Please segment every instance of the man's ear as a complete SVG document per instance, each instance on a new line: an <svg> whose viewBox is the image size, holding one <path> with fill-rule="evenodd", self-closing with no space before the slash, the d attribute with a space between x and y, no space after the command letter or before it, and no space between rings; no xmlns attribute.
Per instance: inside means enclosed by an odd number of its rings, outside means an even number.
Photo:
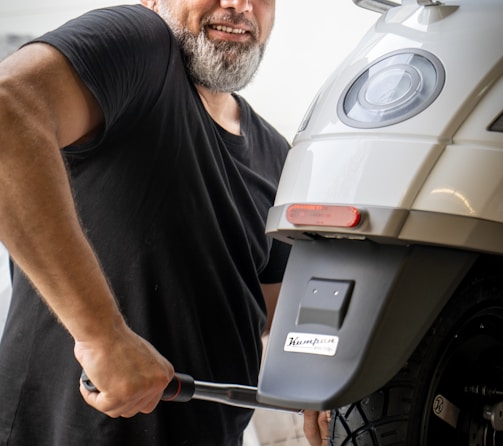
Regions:
<svg viewBox="0 0 503 446"><path fill-rule="evenodd" d="M157 0L141 0L141 4L149 9L153 10L157 12Z"/></svg>

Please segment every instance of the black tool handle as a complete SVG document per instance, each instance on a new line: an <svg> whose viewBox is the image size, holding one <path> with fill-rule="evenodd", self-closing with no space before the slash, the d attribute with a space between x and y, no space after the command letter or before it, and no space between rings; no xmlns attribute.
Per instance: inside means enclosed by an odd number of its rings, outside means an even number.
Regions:
<svg viewBox="0 0 503 446"><path fill-rule="evenodd" d="M180 373L176 373L173 378L165 389L163 395L161 399L164 401L169 401L186 402L191 400L194 394L195 390L195 382L192 376L185 374Z"/></svg>
<svg viewBox="0 0 503 446"><path fill-rule="evenodd" d="M163 392L162 400L167 401L186 402L191 400L195 391L195 383L193 378L189 375L177 373L170 382ZM84 370L81 375L81 379L85 388L92 392L99 392L99 391L87 376Z"/></svg>
<svg viewBox="0 0 503 446"><path fill-rule="evenodd" d="M266 409L279 410L291 412L302 413L300 409L283 408L258 402L256 398L257 394L257 388L249 386L230 384L222 384L199 381L195 381L192 376L180 373L177 373L165 389L161 399L165 401L186 402L192 399L208 401L244 408L255 409L259 408ZM81 379L85 387L92 392L98 392L98 390L83 371L81 375Z"/></svg>

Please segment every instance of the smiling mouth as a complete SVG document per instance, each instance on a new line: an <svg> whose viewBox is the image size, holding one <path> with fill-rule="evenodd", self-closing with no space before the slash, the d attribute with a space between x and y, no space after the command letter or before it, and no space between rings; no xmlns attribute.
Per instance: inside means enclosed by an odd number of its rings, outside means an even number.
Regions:
<svg viewBox="0 0 503 446"><path fill-rule="evenodd" d="M211 28L220 32L223 32L236 35L243 35L247 33L247 31L242 29L229 27L230 26L218 25L210 25Z"/></svg>

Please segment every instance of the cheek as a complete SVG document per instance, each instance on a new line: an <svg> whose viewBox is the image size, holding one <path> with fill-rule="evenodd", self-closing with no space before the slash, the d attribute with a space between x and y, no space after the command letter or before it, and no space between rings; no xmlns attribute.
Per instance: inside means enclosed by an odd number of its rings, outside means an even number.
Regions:
<svg viewBox="0 0 503 446"><path fill-rule="evenodd" d="M195 11L199 10L194 6L193 2L171 2L168 0L164 0L163 8L165 13L169 13L169 14L177 23L191 31L199 32L199 26L200 28L199 20L196 16Z"/></svg>
<svg viewBox="0 0 503 446"><path fill-rule="evenodd" d="M183 23L187 28L190 31L194 34L199 34L202 28L203 17L202 15L189 12L188 12L184 15L183 19Z"/></svg>
<svg viewBox="0 0 503 446"><path fill-rule="evenodd" d="M181 11L181 20L183 20L183 24L192 32L198 34L201 30L201 23L205 17L211 14L211 13L214 8L214 0L186 0L185 2L181 2L184 4L183 11Z"/></svg>
<svg viewBox="0 0 503 446"><path fill-rule="evenodd" d="M274 13L270 13L264 17L260 22L261 26L260 25L261 33L261 38L260 36L261 43L264 43L269 37L273 28L274 22Z"/></svg>
<svg viewBox="0 0 503 446"><path fill-rule="evenodd" d="M274 24L275 16L275 0L259 0L254 3L254 12L260 26L261 32L261 41L267 40L272 30Z"/></svg>

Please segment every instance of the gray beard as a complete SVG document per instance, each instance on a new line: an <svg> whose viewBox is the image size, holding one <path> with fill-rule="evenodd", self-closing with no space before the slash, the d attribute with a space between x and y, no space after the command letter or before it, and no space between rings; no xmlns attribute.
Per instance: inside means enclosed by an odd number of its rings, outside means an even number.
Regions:
<svg viewBox="0 0 503 446"><path fill-rule="evenodd" d="M242 43L223 41L212 42L207 38L203 25L199 34L195 35L174 21L168 12L160 8L160 14L166 21L170 27L182 51L187 71L189 76L193 82L215 92L232 92L241 90L250 83L257 71L264 54L265 46L253 41L249 43Z"/></svg>

